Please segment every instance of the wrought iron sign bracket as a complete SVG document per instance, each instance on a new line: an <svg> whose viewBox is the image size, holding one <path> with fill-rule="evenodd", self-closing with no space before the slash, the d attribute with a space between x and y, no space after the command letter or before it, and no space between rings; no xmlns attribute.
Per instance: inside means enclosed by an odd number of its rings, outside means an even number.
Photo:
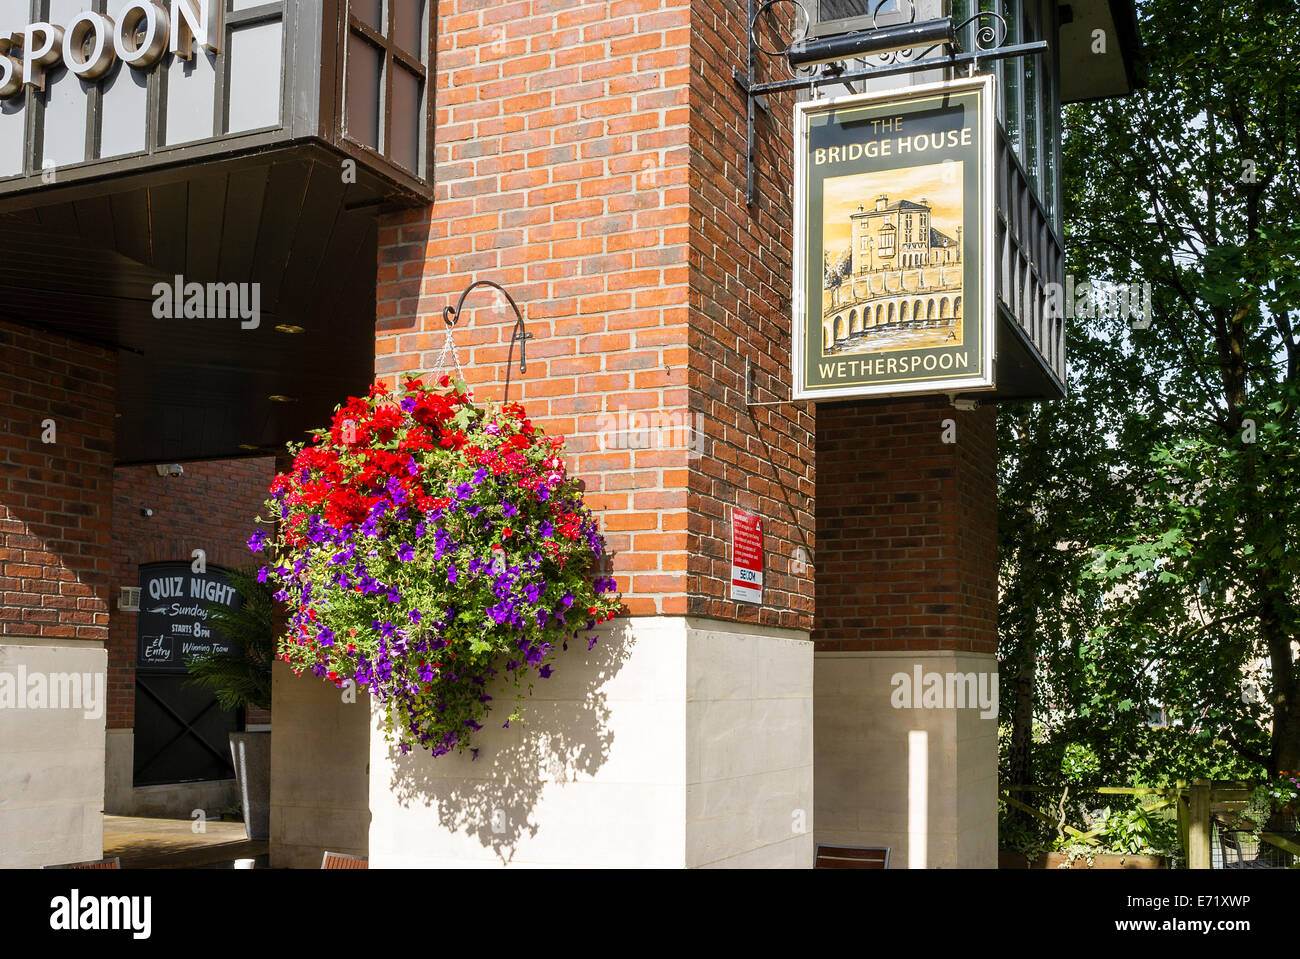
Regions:
<svg viewBox="0 0 1300 959"><path fill-rule="evenodd" d="M815 44L797 37L783 50L771 50L758 41L759 19L772 8L784 4L794 6L803 13L805 31L811 20L801 0L748 0L746 72L733 67L732 80L746 97L746 204L753 207L757 196L756 169L757 112L771 113L767 94L801 90L812 92L824 86L934 70L967 67L973 76L982 62L1045 54L1050 49L1046 40L1006 45L1007 29L1004 18L994 12L982 11L954 25L951 16L916 24L914 3L911 22L885 26ZM794 78L758 82L758 53L784 60ZM975 31L974 50L961 51L959 39L962 30L978 21L982 21ZM846 71L843 60L867 57L883 57L880 64ZM798 70L821 65L821 71L807 76L797 76ZM887 0L880 0L872 15L873 21ZM931 51L945 46L949 53L930 56ZM836 55L838 60L824 59Z"/></svg>

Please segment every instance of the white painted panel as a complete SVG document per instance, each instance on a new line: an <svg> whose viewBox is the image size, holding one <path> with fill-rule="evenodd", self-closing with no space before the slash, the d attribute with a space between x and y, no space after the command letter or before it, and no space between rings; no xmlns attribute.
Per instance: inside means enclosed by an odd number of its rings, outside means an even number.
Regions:
<svg viewBox="0 0 1300 959"><path fill-rule="evenodd" d="M86 158L86 130L89 98L87 94L93 85L78 79L64 65L47 70L42 167L61 166L85 162ZM67 26L77 14L87 9L84 0L51 0L49 22L59 26Z"/></svg>
<svg viewBox="0 0 1300 959"><path fill-rule="evenodd" d="M281 125L281 73L283 34L283 24L276 20L232 31L228 61L230 92L228 132L232 133Z"/></svg>
<svg viewBox="0 0 1300 959"><path fill-rule="evenodd" d="M143 151L146 147L147 103L147 86L149 71L135 70L119 62L100 86L103 92L100 157L110 157ZM116 24L120 21L120 12L130 0L109 0L107 8L109 18Z"/></svg>
<svg viewBox="0 0 1300 959"><path fill-rule="evenodd" d="M165 142L169 145L210 138L214 135L215 55L196 45L194 56L188 61L169 55L170 63L166 77L166 133Z"/></svg>
<svg viewBox="0 0 1300 959"><path fill-rule="evenodd" d="M8 100L0 100L0 177L21 174L26 113L23 96ZM28 0L0 0L0 35L8 35L20 29L30 21Z"/></svg>

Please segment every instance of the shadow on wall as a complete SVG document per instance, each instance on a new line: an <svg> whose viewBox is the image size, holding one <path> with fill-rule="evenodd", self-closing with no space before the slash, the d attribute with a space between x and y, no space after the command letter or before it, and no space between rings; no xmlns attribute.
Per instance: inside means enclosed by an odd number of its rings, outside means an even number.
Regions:
<svg viewBox="0 0 1300 959"><path fill-rule="evenodd" d="M631 653L633 634L627 623L617 619L597 632L598 642L589 652L584 649L586 632L555 658L552 677L534 680L532 695L521 685L523 718L507 727L488 721L475 742L480 755L452 753L435 759L419 748L402 757L396 748L389 748L392 793L401 807L436 807L439 823L447 833L464 833L495 853L504 865L512 861L519 841L537 836L536 806L548 784L576 782L593 778L609 758L614 738L604 686L621 671ZM494 714L505 715L514 691L502 683L491 693L496 697Z"/></svg>

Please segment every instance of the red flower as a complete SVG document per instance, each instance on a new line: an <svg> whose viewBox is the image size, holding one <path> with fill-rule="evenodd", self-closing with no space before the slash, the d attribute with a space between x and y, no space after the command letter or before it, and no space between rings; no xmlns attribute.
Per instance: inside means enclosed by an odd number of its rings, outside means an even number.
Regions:
<svg viewBox="0 0 1300 959"><path fill-rule="evenodd" d="M411 453L433 449L435 445L434 440L428 429L423 426L416 426L409 430L406 435L399 444L399 450L406 453Z"/></svg>

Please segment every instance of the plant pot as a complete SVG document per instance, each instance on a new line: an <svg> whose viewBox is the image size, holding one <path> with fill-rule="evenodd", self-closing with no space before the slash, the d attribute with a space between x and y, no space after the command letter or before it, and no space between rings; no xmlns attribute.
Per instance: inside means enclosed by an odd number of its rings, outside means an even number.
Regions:
<svg viewBox="0 0 1300 959"><path fill-rule="evenodd" d="M1098 853L1093 856L1093 864L1090 866L1086 857L1081 856L1075 859L1070 868L1077 869L1168 869L1167 857L1154 855ZM999 869L1061 869L1068 859L1067 854L1054 852L1041 855L1029 862L1023 854L1009 851L1000 851L999 856Z"/></svg>
<svg viewBox="0 0 1300 959"><path fill-rule="evenodd" d="M269 840L271 731L253 732L235 732L229 734L232 761L235 769L237 785L242 804L247 838L251 840Z"/></svg>

